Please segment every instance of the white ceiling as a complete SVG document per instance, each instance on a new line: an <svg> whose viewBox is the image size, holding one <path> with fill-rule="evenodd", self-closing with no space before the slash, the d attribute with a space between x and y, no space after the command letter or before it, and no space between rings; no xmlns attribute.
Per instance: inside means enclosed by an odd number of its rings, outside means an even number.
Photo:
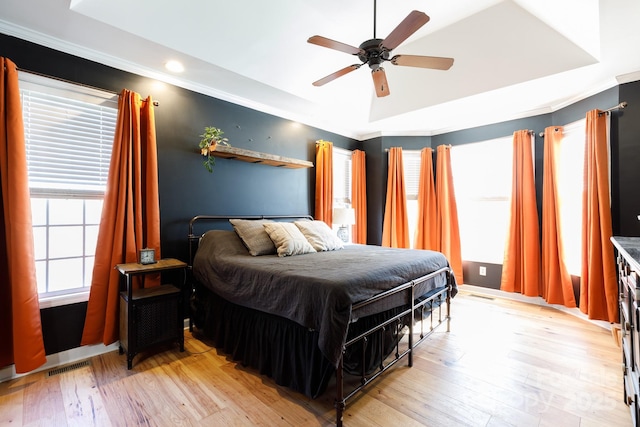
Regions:
<svg viewBox="0 0 640 427"><path fill-rule="evenodd" d="M384 64L391 95L376 99L368 66L364 67L323 86L314 88L310 83L359 60L348 54L306 43L309 37L317 34L354 46L373 37L373 0L326 0L319 2L292 0L252 1L191 0L182 2L163 0L1 0L0 5L0 32L15 36L88 59L194 90L245 106L358 139L382 135L432 135L458 129L554 111L583 98L621 83L640 79L640 2L636 0L406 0L378 0L376 37L385 38L413 9L425 12L432 19L392 53L454 57L454 65L448 72ZM164 62L178 58L187 69L178 75L165 71Z"/></svg>

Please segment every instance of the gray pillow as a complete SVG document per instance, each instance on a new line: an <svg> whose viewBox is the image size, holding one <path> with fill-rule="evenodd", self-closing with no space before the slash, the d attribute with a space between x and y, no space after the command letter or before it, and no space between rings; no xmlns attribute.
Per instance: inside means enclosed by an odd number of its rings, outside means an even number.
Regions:
<svg viewBox="0 0 640 427"><path fill-rule="evenodd" d="M270 220L257 220L231 219L228 221L232 224L235 231L241 239L251 255L256 256L274 254L276 253L276 248L273 242L265 230L264 224L274 222Z"/></svg>
<svg viewBox="0 0 640 427"><path fill-rule="evenodd" d="M294 223L300 230L305 237L316 251L330 251L342 249L344 248L343 241L339 239L334 231L323 221L313 220L315 221L295 221Z"/></svg>
<svg viewBox="0 0 640 427"><path fill-rule="evenodd" d="M274 222L264 224L264 228L277 248L277 254L281 257L316 252L315 250L295 224L288 222Z"/></svg>

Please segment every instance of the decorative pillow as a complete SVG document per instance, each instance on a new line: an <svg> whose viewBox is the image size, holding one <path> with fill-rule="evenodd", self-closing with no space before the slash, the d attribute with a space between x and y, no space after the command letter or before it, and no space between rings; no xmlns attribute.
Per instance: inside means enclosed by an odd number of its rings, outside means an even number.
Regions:
<svg viewBox="0 0 640 427"><path fill-rule="evenodd" d="M288 222L274 222L270 223L265 223L263 226L269 236L276 247L278 256L282 257L287 256L316 252L316 251L310 244L302 233L294 223Z"/></svg>
<svg viewBox="0 0 640 427"><path fill-rule="evenodd" d="M252 256L267 255L276 253L276 248L270 237L265 230L264 225L266 223L271 223L271 220L256 220L234 219L229 219L230 223L232 224L235 231L241 239L249 251Z"/></svg>
<svg viewBox="0 0 640 427"><path fill-rule="evenodd" d="M313 220L315 221L295 221L294 223L300 230L305 237L316 251L330 251L343 249L344 245L331 228L324 221Z"/></svg>

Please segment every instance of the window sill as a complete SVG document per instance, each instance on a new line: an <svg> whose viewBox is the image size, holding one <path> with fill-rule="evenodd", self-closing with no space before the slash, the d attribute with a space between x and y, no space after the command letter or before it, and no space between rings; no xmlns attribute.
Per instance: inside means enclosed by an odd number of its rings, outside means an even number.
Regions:
<svg viewBox="0 0 640 427"><path fill-rule="evenodd" d="M44 297L39 299L39 305L40 309L44 309L83 302L87 302L89 298L89 291L71 294L52 297Z"/></svg>

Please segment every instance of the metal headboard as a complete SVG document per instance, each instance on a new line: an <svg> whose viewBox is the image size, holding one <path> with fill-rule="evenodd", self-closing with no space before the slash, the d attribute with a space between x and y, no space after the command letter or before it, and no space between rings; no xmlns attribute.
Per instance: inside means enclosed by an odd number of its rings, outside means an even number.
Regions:
<svg viewBox="0 0 640 427"><path fill-rule="evenodd" d="M282 220L305 219L313 220L313 216L306 214L300 215L198 215L193 217L189 222L188 234L189 250L189 268L191 268L199 240L201 235L194 235L194 227L197 221L198 223L222 221L232 219L241 219L258 220L263 219Z"/></svg>

